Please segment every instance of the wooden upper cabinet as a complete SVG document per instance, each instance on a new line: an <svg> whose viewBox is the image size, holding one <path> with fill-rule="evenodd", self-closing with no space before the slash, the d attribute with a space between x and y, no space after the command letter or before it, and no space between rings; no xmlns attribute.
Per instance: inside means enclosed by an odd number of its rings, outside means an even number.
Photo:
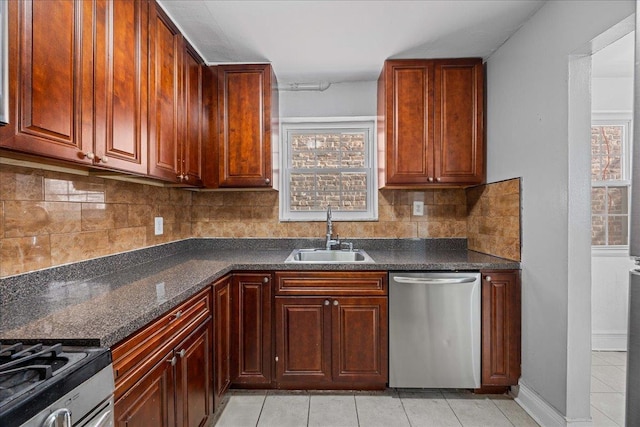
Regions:
<svg viewBox="0 0 640 427"><path fill-rule="evenodd" d="M435 178L439 183L448 184L479 184L484 182L484 159L483 92L483 66L481 60L469 59L452 62L441 60L435 63L435 97L434 150Z"/></svg>
<svg viewBox="0 0 640 427"><path fill-rule="evenodd" d="M204 66L201 59L189 46L185 44L184 51L184 137L181 143L180 157L182 182L198 186L202 185L202 156L204 140L207 134L208 123L205 119L203 100L203 80Z"/></svg>
<svg viewBox="0 0 640 427"><path fill-rule="evenodd" d="M484 182L483 105L483 72L481 59L449 59L445 60L392 60L386 61L378 82L378 120L379 186L392 188L397 187L454 186L478 184Z"/></svg>
<svg viewBox="0 0 640 427"><path fill-rule="evenodd" d="M143 174L147 174L148 60L148 39L149 1L117 1L97 0L96 6L95 103L95 156L100 164L108 167Z"/></svg>
<svg viewBox="0 0 640 427"><path fill-rule="evenodd" d="M93 150L92 126L93 116L93 38L92 29L94 21L93 2L75 1L25 1L9 2L10 52L10 63L18 63L18 70L11 73L10 118L13 124L3 129L0 147L88 164L93 164L92 160L83 156Z"/></svg>
<svg viewBox="0 0 640 427"><path fill-rule="evenodd" d="M181 107L183 43L182 35L158 5L154 3L151 8L149 32L150 64L149 149L149 175L159 178L177 182L180 171L180 142L183 137L181 119L182 105Z"/></svg>
<svg viewBox="0 0 640 427"><path fill-rule="evenodd" d="M271 103L277 103L277 99L272 99L272 86L277 85L271 66L267 64L257 65L226 65L217 67L218 81L219 133L217 152L219 171L217 184L221 187L272 187L272 111L278 111Z"/></svg>

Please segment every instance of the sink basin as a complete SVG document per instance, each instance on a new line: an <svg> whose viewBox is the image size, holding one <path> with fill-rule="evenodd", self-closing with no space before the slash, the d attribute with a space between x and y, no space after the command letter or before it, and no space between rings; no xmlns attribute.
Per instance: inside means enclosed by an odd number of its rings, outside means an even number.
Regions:
<svg viewBox="0 0 640 427"><path fill-rule="evenodd" d="M356 249L352 251L346 250L307 249L294 249L284 263L369 263L373 263L374 261L364 250Z"/></svg>

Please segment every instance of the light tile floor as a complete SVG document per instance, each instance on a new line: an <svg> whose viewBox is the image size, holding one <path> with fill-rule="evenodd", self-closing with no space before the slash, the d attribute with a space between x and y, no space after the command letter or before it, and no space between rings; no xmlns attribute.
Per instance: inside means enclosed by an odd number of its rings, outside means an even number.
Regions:
<svg viewBox="0 0 640 427"><path fill-rule="evenodd" d="M624 427L625 411L626 375L626 362L627 356L626 352L606 352L592 351L592 357L591 380L591 414L594 427Z"/></svg>
<svg viewBox="0 0 640 427"><path fill-rule="evenodd" d="M456 426L461 427L539 426L514 400L505 395L475 395L466 391L438 390L389 389L383 392L299 392L235 390L230 392L227 403L215 427L275 426L280 427L352 427L415 427L430 426L439 427ZM591 397L591 413L594 427L624 427L626 369L626 352L601 352L593 351L592 356Z"/></svg>
<svg viewBox="0 0 640 427"><path fill-rule="evenodd" d="M471 426L480 427L521 426L539 426L517 403L505 395L475 395L466 391L390 389L380 392L292 392L270 391L233 391L215 427L238 427L259 426L298 427L302 426L317 427L423 427Z"/></svg>

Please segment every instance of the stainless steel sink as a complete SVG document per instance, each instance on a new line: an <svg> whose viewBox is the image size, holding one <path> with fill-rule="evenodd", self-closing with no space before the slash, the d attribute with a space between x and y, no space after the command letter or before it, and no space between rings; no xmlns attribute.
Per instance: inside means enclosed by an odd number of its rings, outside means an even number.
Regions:
<svg viewBox="0 0 640 427"><path fill-rule="evenodd" d="M294 249L284 263L330 263L334 264L339 263L371 263L375 262L365 251L360 249L348 250L307 249Z"/></svg>

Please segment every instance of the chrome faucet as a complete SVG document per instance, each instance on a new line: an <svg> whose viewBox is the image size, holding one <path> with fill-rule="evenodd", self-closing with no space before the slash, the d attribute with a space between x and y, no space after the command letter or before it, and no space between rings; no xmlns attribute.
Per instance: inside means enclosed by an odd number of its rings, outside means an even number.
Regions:
<svg viewBox="0 0 640 427"><path fill-rule="evenodd" d="M332 226L332 214L330 204L327 209L327 217L326 222L327 226L326 233L326 250L331 250L334 245L340 245L339 237L333 240L332 233L333 233Z"/></svg>

